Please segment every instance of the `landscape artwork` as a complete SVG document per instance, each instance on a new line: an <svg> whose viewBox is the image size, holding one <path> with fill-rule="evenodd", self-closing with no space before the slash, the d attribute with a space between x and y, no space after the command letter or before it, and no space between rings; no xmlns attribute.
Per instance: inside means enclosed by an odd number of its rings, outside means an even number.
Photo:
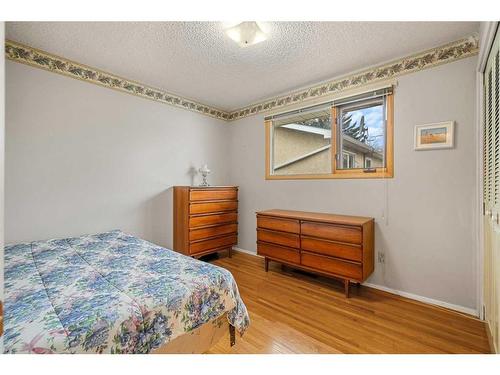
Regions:
<svg viewBox="0 0 500 375"><path fill-rule="evenodd" d="M440 123L415 126L415 150L437 149L444 148L453 148L453 127L454 123L451 121Z"/></svg>
<svg viewBox="0 0 500 375"><path fill-rule="evenodd" d="M447 135L447 131L446 127L440 127L442 128L428 129L422 129L421 132L420 136L421 144L426 144L445 143L446 141Z"/></svg>

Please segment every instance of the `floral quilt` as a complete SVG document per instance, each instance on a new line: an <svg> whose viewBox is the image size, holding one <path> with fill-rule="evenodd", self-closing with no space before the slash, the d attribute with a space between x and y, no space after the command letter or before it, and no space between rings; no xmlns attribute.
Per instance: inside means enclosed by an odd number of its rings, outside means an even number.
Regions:
<svg viewBox="0 0 500 375"><path fill-rule="evenodd" d="M173 339L217 318L227 312L229 322L241 335L249 325L249 317L233 276L225 269L193 259L116 230L109 232L72 238L9 245L5 246L5 262L4 353L148 353Z"/></svg>

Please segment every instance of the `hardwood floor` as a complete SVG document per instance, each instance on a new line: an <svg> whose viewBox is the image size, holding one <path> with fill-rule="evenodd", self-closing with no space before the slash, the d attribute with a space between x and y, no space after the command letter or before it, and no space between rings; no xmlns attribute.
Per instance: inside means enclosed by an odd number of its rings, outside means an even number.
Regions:
<svg viewBox="0 0 500 375"><path fill-rule="evenodd" d="M232 258L222 258L212 262L231 271L237 281L241 295L249 311L251 322L250 327L243 337L237 336L236 345L230 348L226 339L220 342L208 353L490 353L484 323L472 317L442 308L429 305L363 286L352 288L349 300L344 297L343 284L339 281L297 272L287 267L283 269L279 264L271 262L268 274L264 270L264 259L236 251Z"/></svg>

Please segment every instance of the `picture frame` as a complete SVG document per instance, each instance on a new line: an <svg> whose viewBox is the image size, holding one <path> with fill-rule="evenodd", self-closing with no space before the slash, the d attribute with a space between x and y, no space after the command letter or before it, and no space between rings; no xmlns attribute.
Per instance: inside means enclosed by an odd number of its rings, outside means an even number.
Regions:
<svg viewBox="0 0 500 375"><path fill-rule="evenodd" d="M446 121L448 122L443 122L420 125L415 126L415 137L414 150L429 150L453 148L454 146L454 121Z"/></svg>

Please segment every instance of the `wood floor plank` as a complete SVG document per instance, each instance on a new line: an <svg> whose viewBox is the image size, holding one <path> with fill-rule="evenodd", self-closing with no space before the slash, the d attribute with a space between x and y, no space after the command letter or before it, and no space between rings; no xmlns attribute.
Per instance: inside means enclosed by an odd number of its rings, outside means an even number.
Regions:
<svg viewBox="0 0 500 375"><path fill-rule="evenodd" d="M344 298L343 284L337 281L296 271L275 263L270 264L269 272L264 272L264 262L262 258L235 251L232 258L219 258L212 262L227 269L235 276L242 297L249 311L251 322L250 327L243 337L237 337L236 345L230 348L224 339L211 349L209 353L229 353L252 354L275 353L490 353L484 322L470 316L366 287L352 287L351 299Z"/></svg>

